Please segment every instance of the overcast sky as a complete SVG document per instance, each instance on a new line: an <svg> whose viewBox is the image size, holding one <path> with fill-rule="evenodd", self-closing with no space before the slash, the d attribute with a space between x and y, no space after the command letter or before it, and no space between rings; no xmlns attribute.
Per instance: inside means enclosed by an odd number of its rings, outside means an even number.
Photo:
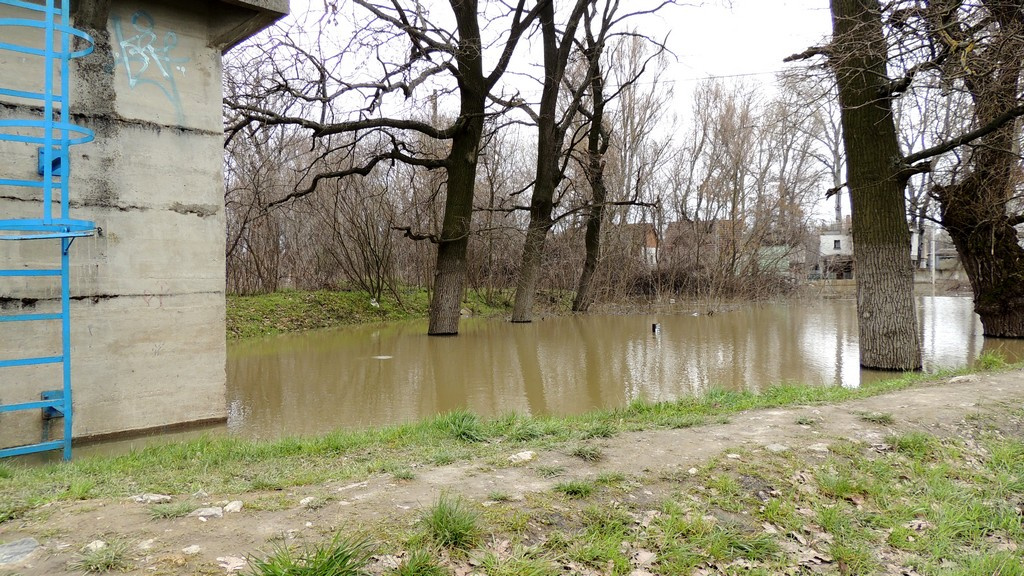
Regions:
<svg viewBox="0 0 1024 576"><path fill-rule="evenodd" d="M723 2L708 2L703 5L682 7L672 11L679 16L664 19L671 30L670 41L680 60L680 77L686 79L714 76L751 74L770 82L774 73L784 68L782 59L817 43L832 33L827 0L732 0L730 8Z"/></svg>
<svg viewBox="0 0 1024 576"><path fill-rule="evenodd" d="M692 83L710 76L740 76L772 82L774 73L784 68L782 59L819 42L831 33L828 0L679 0L687 5L665 9L659 17L661 28L669 33L669 43L679 60L674 73L678 83ZM303 14L308 8L322 9L323 0L291 0L293 15ZM625 0L623 10L628 9L629 0Z"/></svg>
<svg viewBox="0 0 1024 576"><path fill-rule="evenodd" d="M685 6L671 7L644 25L651 25L651 35L662 36L668 32L668 44L675 56L663 78L675 83L676 114L684 118L689 116L693 89L700 80L713 77L721 77L772 88L777 73L789 66L782 61L785 57L819 44L832 33L828 0L680 0ZM308 9L321 10L324 0L291 0L293 14L299 16ZM832 217L832 203L821 202L816 211L821 218ZM539 95L539 87L524 87L524 95L529 100L533 91ZM623 10L628 9L629 0L623 0Z"/></svg>

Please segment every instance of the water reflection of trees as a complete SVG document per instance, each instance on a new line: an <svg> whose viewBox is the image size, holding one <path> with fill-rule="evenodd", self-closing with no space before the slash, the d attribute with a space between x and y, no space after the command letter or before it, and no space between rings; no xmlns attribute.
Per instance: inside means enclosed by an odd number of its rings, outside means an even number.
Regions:
<svg viewBox="0 0 1024 576"><path fill-rule="evenodd" d="M571 414L602 407L621 406L634 399L667 400L706 392L711 387L758 390L777 382L854 386L879 376L859 369L856 332L856 311L852 301L823 301L747 307L713 316L663 315L553 317L524 326L497 321L469 321L461 338L427 338L418 324L359 327L237 344L230 348L228 403L233 406L231 428L243 434L268 437L317 433L337 427L358 427L405 422L463 407L491 417L510 412L529 414ZM1000 350L1012 361L1024 356L1024 343L983 340L968 298L919 298L926 367L965 365L983 351ZM651 323L662 326L659 335L651 334Z"/></svg>

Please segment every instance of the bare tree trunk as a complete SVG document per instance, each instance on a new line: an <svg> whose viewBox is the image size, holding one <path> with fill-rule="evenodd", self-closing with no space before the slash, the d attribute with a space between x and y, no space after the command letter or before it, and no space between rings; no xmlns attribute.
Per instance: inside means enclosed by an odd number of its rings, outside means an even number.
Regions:
<svg viewBox="0 0 1024 576"><path fill-rule="evenodd" d="M585 235L585 258L572 307L572 312L587 312L594 300L593 287L594 275L599 261L601 249L601 232L604 216L604 204L607 194L603 179L600 172L587 173L592 189L593 203L589 211ZM602 171L599 156L592 156L590 170Z"/></svg>
<svg viewBox="0 0 1024 576"><path fill-rule="evenodd" d="M915 370L921 368L921 354L913 295L913 271L910 259L910 235L905 216L904 179L898 172L902 162L892 111L886 72L886 44L882 34L881 12L877 0L831 0L834 33L832 60L838 85L852 212L860 355L862 367L886 370Z"/></svg>
<svg viewBox="0 0 1024 576"><path fill-rule="evenodd" d="M554 4L549 2L541 9L539 17L543 40L544 66L545 77L537 121L538 127L537 169L530 209L530 221L524 246L513 308L511 321L517 323L527 323L532 321L532 309L547 235L553 225L552 215L554 193L562 176L559 167L568 121L558 122L556 117L558 98L567 61L578 24L583 15L583 8L588 0L577 0L576 5L565 26L560 45L555 20ZM572 112L566 112L567 119Z"/></svg>
<svg viewBox="0 0 1024 576"><path fill-rule="evenodd" d="M986 336L1024 338L1024 252L1007 211L1007 202L1014 196L1015 173L1019 168L1019 158L1014 152L1014 141L1018 132L1015 123L1011 122L981 139L970 158L971 171L959 182L949 186L936 186L935 191L940 202L942 222L954 243L973 289L975 311L980 317ZM985 125L1016 105L1024 54L1024 20L1018 0L988 0L984 3L999 25L999 34L989 45L973 53L967 64L973 72L965 82L974 100L978 125Z"/></svg>
<svg viewBox="0 0 1024 576"><path fill-rule="evenodd" d="M520 269L516 285L516 293L511 320L515 323L527 323L532 322L532 310L547 234L551 227L550 206L546 216L540 211L531 210L531 221L526 237Z"/></svg>
<svg viewBox="0 0 1024 576"><path fill-rule="evenodd" d="M591 82L591 93L593 108L588 138L588 154L586 170L586 176L592 192L592 203L588 215L585 236L585 258L572 308L573 312L586 312L594 300L593 289L593 279L599 260L601 248L601 232L604 216L604 205L607 195L607 190L604 178L604 155L608 148L609 140L603 129L604 117L604 83L599 61L601 54L601 46L590 44L588 57L594 64L594 72Z"/></svg>
<svg viewBox="0 0 1024 576"><path fill-rule="evenodd" d="M445 209L437 255L433 292L430 308L428 335L454 335L458 333L462 299L464 295L467 270L467 254L476 178L477 161L484 123L485 101L488 90L483 72L481 39L478 21L476 2L460 2L452 0L451 5L456 17L460 40L460 53L458 59L461 103L460 116L464 121L462 128L452 139L452 149L446 161L448 184Z"/></svg>

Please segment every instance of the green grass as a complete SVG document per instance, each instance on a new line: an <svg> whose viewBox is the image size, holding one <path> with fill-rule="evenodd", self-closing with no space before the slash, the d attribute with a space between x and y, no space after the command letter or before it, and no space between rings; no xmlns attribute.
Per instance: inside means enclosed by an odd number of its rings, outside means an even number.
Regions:
<svg viewBox="0 0 1024 576"><path fill-rule="evenodd" d="M131 546L128 541L120 539L111 539L106 545L95 550L84 550L73 560L67 565L70 569L87 573L96 573L114 571L128 571L132 566L127 556Z"/></svg>
<svg viewBox="0 0 1024 576"><path fill-rule="evenodd" d="M448 576L449 572L439 564L435 560L432 554L424 550L413 550L408 556L399 566L394 572L392 576Z"/></svg>
<svg viewBox="0 0 1024 576"><path fill-rule="evenodd" d="M933 460L938 458L942 448L940 442L933 436L920 432L911 432L898 436L891 436L887 438L887 442L897 451L907 455L916 460Z"/></svg>
<svg viewBox="0 0 1024 576"><path fill-rule="evenodd" d="M476 543L480 535L479 516L467 501L460 496L454 496L446 493L441 495L431 507L424 511L421 520L429 537L438 545L450 549L468 549Z"/></svg>
<svg viewBox="0 0 1024 576"><path fill-rule="evenodd" d="M441 416L435 421L439 429L457 439L467 442L479 442L484 440L486 436L478 416L466 410L465 409L452 411Z"/></svg>
<svg viewBox="0 0 1024 576"><path fill-rule="evenodd" d="M487 576L556 576L563 573L551 561L545 558L536 556L534 551L525 549L517 549L511 555L503 556L491 553L485 554L481 560L480 564Z"/></svg>
<svg viewBox="0 0 1024 576"><path fill-rule="evenodd" d="M595 488L593 483L581 480L571 480L556 484L554 490L567 496L574 498L587 498L594 492Z"/></svg>
<svg viewBox="0 0 1024 576"><path fill-rule="evenodd" d="M409 468L403 467L395 469L391 472L393 478L397 480L406 481L410 481L415 479L415 473Z"/></svg>
<svg viewBox="0 0 1024 576"><path fill-rule="evenodd" d="M186 516L198 507L193 502L186 501L161 504L154 504L149 507L149 514L152 519L168 519L182 517Z"/></svg>
<svg viewBox="0 0 1024 576"><path fill-rule="evenodd" d="M382 300L379 307L374 307L368 294L360 291L322 291L283 291L274 293L248 296L228 295L226 302L227 334L229 338L243 338L378 321L399 320L424 317L428 305L426 292L421 290L403 293L401 305L390 295Z"/></svg>
<svg viewBox="0 0 1024 576"><path fill-rule="evenodd" d="M299 549L278 545L267 558L249 557L249 568L243 573L250 576L361 576L365 573L364 569L373 555L374 547L366 538L336 536L328 543L314 545Z"/></svg>
<svg viewBox="0 0 1024 576"><path fill-rule="evenodd" d="M540 476L544 478L555 478L565 473L566 469L564 466L552 465L539 465L535 468L535 472Z"/></svg>
<svg viewBox="0 0 1024 576"><path fill-rule="evenodd" d="M610 438L614 436L618 433L618 429L614 423L605 421L596 423L592 426L584 430L582 435L583 439L602 438Z"/></svg>
<svg viewBox="0 0 1024 576"><path fill-rule="evenodd" d="M892 414L888 413L874 412L861 414L859 418L865 422L882 425L889 425L894 424L895 420Z"/></svg>
<svg viewBox="0 0 1024 576"><path fill-rule="evenodd" d="M572 449L570 454L586 462L595 462L601 460L604 456L600 448L592 445L582 444Z"/></svg>
<svg viewBox="0 0 1024 576"><path fill-rule="evenodd" d="M246 338L363 323L426 318L429 306L429 295L424 289L402 289L400 293L400 301L388 293L373 307L369 293L357 290L321 291L300 291L290 290L258 295L227 295L226 306L227 334L229 338ZM478 316L493 316L505 314L511 309L511 300L508 294L500 292L484 293L470 290L461 306Z"/></svg>
<svg viewBox="0 0 1024 576"><path fill-rule="evenodd" d="M85 500L90 498L96 485L96 481L89 478L77 478L72 480L67 489L65 498L69 500Z"/></svg>
<svg viewBox="0 0 1024 576"><path fill-rule="evenodd" d="M980 354L974 365L976 369L984 371L989 371L1005 369L1009 365L1005 355L999 350L985 351Z"/></svg>

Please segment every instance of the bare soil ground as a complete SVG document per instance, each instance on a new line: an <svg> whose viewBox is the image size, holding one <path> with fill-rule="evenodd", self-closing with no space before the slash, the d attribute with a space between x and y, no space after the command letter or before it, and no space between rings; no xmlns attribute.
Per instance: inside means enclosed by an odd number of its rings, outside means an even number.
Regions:
<svg viewBox="0 0 1024 576"><path fill-rule="evenodd" d="M561 452L540 452L530 462L498 468L483 461L414 469L413 479L397 480L390 474L369 477L360 482L331 482L262 493L173 495L174 500L194 500L197 506L215 506L238 500L244 503L241 511L207 519L195 517L152 519L149 506L131 499L61 502L37 508L22 518L0 524L0 543L33 537L41 546L18 564L0 565L0 576L78 574L83 570L69 567L87 545L96 540L129 542L130 574L225 574L241 565L239 559L269 551L275 544L323 540L336 531L406 529L413 525L419 511L428 506L445 490L488 508L490 497L499 492L510 497L512 505L529 513L536 502L530 496L550 492L556 483L570 479L593 479L603 474L618 473L630 479L629 488L616 495L637 510L654 507L664 494L686 488L678 480L715 457L789 451L811 460L827 456L829 445L842 439L876 445L892 434L920 431L942 437L965 435L979 416L1008 434L1021 435L1020 413L1024 402L1024 371L963 376L905 391L839 404L743 412L729 418L728 422L683 429L624 433L596 441L604 457L591 463ZM875 424L864 420L864 413L891 413L892 422ZM524 539L529 542L531 530L541 539L544 526L527 524ZM554 469L560 470L559 477L549 477Z"/></svg>

